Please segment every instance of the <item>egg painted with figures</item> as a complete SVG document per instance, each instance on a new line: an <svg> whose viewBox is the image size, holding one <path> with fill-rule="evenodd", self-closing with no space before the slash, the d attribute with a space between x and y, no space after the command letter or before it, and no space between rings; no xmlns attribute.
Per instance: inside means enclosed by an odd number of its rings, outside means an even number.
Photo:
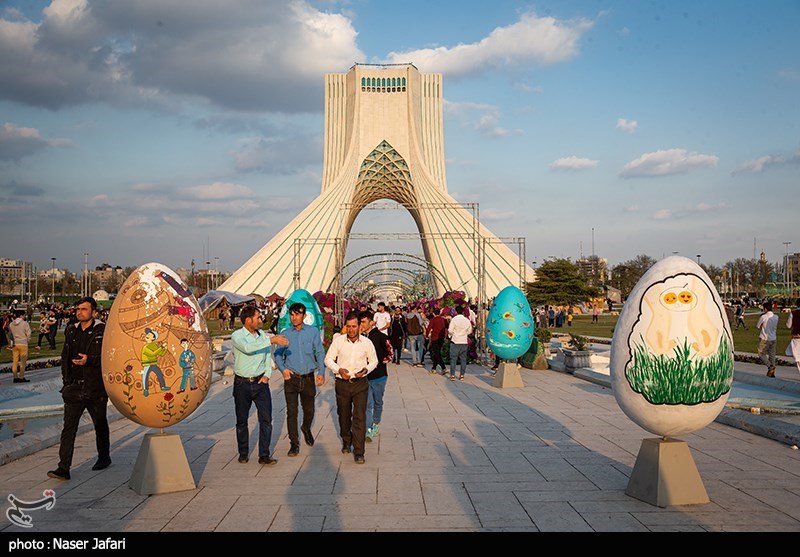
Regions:
<svg viewBox="0 0 800 557"><path fill-rule="evenodd" d="M520 289L514 286L508 286L498 293L491 305L487 317L486 332L487 344L495 355L506 360L513 360L525 354L533 341L534 331L534 324L531 310L528 300Z"/></svg>
<svg viewBox="0 0 800 557"><path fill-rule="evenodd" d="M705 271L691 259L672 255L656 263L643 275L631 292L620 314L612 340L610 360L610 373L613 392L620 407L630 419L649 432L665 437L679 435L698 430L714 421L727 402L733 380L734 356L733 337L721 298Z"/></svg>
<svg viewBox="0 0 800 557"><path fill-rule="evenodd" d="M280 312L277 329L278 332L292 326L289 314L289 308L295 303L302 303L306 309L305 317L303 322L307 325L313 326L319 329L322 335L324 332L324 320L322 312L318 304L310 292L304 289L296 289L288 298L285 302Z"/></svg>
<svg viewBox="0 0 800 557"><path fill-rule="evenodd" d="M177 273L160 263L148 263L134 270L123 284L111 308L105 329L102 361L103 379L109 398L120 413L141 425L158 428L174 425L190 415L204 400L209 390L212 375L210 338L205 320L197 300Z"/></svg>

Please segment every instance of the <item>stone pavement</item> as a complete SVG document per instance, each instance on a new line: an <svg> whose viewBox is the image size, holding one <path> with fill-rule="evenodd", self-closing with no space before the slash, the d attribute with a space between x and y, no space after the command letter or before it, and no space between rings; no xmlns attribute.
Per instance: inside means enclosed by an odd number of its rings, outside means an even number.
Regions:
<svg viewBox="0 0 800 557"><path fill-rule="evenodd" d="M624 494L642 439L652 437L622 414L609 388L569 374L521 369L524 388L496 389L486 368L470 364L465 382L452 382L404 362L390 366L380 438L367 446L366 465L356 465L351 455L341 455L332 381L329 376L318 397L313 430L318 442L312 447L302 446L298 458L286 457L285 406L280 376L273 375L274 455L280 462L271 467L257 465L255 413L251 414L251 461L238 464L230 379L214 382L205 403L188 419L169 429L180 434L197 484L196 490L140 497L127 484L144 434L152 430L123 419L111 423L112 466L101 472L90 471L96 457L93 432L78 435L71 481L59 482L45 476L57 464L57 444L0 466L0 496L4 502L10 493L22 500L37 500L47 488L55 490L57 503L51 510L30 510L34 528L25 530L4 520L0 527L6 536L52 532L371 532L537 532L736 532L800 532L800 452L772 439L716 422L685 437L711 500L709 504L658 508Z"/></svg>

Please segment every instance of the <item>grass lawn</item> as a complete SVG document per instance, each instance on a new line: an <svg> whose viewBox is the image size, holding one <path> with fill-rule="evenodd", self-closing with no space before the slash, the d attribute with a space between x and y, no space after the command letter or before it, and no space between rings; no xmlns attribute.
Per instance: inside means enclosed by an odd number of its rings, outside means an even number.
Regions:
<svg viewBox="0 0 800 557"><path fill-rule="evenodd" d="M591 324L591 316L575 316L572 327L551 328L554 333L575 334L592 337L612 338L617 320L617 316L602 314L598 316L599 322L595 324ZM746 329L733 330L734 344L734 351L739 352L757 353L759 340L756 325L760 313L745 314L745 322L748 328ZM776 353L777 358L785 356L784 352L790 340L790 331L786 326L788 314L780 313L779 318Z"/></svg>

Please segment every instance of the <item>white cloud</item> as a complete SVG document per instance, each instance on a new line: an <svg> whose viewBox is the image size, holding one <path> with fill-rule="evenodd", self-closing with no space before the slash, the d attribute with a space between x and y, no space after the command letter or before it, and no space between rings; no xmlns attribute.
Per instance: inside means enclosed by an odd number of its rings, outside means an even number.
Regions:
<svg viewBox="0 0 800 557"><path fill-rule="evenodd" d="M225 222L221 220L208 218L197 218L194 222L195 226L205 227L216 226L225 224Z"/></svg>
<svg viewBox="0 0 800 557"><path fill-rule="evenodd" d="M186 187L180 190L186 197L201 200L227 200L234 199L251 198L255 195L252 189L238 184L216 182L211 184Z"/></svg>
<svg viewBox="0 0 800 557"><path fill-rule="evenodd" d="M778 71L778 76L784 79L792 81L800 81L800 70L787 68L785 68Z"/></svg>
<svg viewBox="0 0 800 557"><path fill-rule="evenodd" d="M322 138L319 134L285 138L268 138L258 137L241 140L242 148L233 154L236 170L240 172L263 172L281 174L294 174L312 165L322 165Z"/></svg>
<svg viewBox="0 0 800 557"><path fill-rule="evenodd" d="M500 221L512 219L516 217L516 213L513 211L502 211L492 208L488 208L480 212L481 220L492 221Z"/></svg>
<svg viewBox="0 0 800 557"><path fill-rule="evenodd" d="M638 126L638 122L635 120L629 120L622 118L618 118L616 125L616 129L622 132L633 134L636 130Z"/></svg>
<svg viewBox="0 0 800 557"><path fill-rule="evenodd" d="M136 228L143 227L151 225L149 217L145 216L137 216L128 219L125 223L125 227Z"/></svg>
<svg viewBox="0 0 800 557"><path fill-rule="evenodd" d="M616 33L621 37L626 37L631 34L629 33L631 32L629 28L627 27L623 27Z"/></svg>
<svg viewBox="0 0 800 557"><path fill-rule="evenodd" d="M357 34L349 17L317 10L305 0L233 0L223 3L213 0L193 0L190 5L180 0L55 0L43 11L41 23L20 19L18 13L4 15L0 27L0 98L37 106L56 108L98 101L116 104L175 103L193 97L221 106L246 111L318 111L323 84L320 76L325 72L341 71L366 58L356 45Z"/></svg>
<svg viewBox="0 0 800 557"><path fill-rule="evenodd" d="M693 153L688 153L686 149L674 148L644 154L638 158L625 164L619 175L624 178L664 176L688 172L691 169L703 167L716 167L719 161L718 156Z"/></svg>
<svg viewBox="0 0 800 557"><path fill-rule="evenodd" d="M19 127L14 124L7 122L0 127L0 161L18 161L25 157L32 155L49 147L56 147L67 146L71 144L70 140L64 139L47 139L42 137L38 129L25 127Z"/></svg>
<svg viewBox="0 0 800 557"><path fill-rule="evenodd" d="M568 157L559 159L550 164L549 167L552 170L572 170L574 171L591 169L598 167L599 161L586 158L580 158L573 155Z"/></svg>
<svg viewBox="0 0 800 557"><path fill-rule="evenodd" d="M529 84L521 82L516 82L512 84L513 89L525 92L530 92L538 94L542 94L544 91L544 87L540 85L533 86Z"/></svg>
<svg viewBox="0 0 800 557"><path fill-rule="evenodd" d="M723 210L732 208L729 204L724 202L712 203L699 202L693 205L686 206L679 209L661 209L654 214L653 218L658 220L675 219L683 218L694 214L712 212Z"/></svg>
<svg viewBox="0 0 800 557"><path fill-rule="evenodd" d="M639 206L634 204L634 205L627 206L623 208L624 213L625 212L637 212L641 209L640 208Z"/></svg>
<svg viewBox="0 0 800 557"><path fill-rule="evenodd" d="M532 64L551 64L565 61L577 55L579 51L578 43L583 34L593 26L593 22L586 19L560 21L552 17L539 17L533 13L522 14L519 21L505 27L497 27L486 37L474 43L390 53L386 61L390 63L401 63L412 60L417 67L426 72L439 72L452 77L478 73L488 69Z"/></svg>
<svg viewBox="0 0 800 557"><path fill-rule="evenodd" d="M469 127L478 131L485 137L496 138L505 137L511 135L518 135L525 133L520 129L508 129L499 125L500 121L500 111L497 106L486 104L467 102L452 102L444 100L444 109L446 113L454 115L459 121L462 126Z"/></svg>
<svg viewBox="0 0 800 557"><path fill-rule="evenodd" d="M732 170L731 175L735 175L739 173L762 173L767 167L780 165L786 162L781 155L767 155L745 162L733 171Z"/></svg>

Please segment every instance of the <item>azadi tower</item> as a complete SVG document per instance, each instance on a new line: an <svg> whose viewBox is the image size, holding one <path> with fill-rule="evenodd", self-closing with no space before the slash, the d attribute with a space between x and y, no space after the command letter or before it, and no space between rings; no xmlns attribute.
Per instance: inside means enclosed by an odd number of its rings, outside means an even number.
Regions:
<svg viewBox="0 0 800 557"><path fill-rule="evenodd" d="M477 204L459 203L447 193L443 137L442 75L421 73L411 64L385 65L355 65L344 74L326 74L325 82L324 164L321 193L314 201L234 273L218 288L230 292L267 296L275 292L286 297L297 288L337 292L348 238L355 219L365 206L379 200L393 200L408 210L417 226L424 253L439 296L449 289L465 291L469 297L487 300L509 285L521 286L525 280L533 280L534 272L525 262L524 239L516 238L517 250L511 250L508 239L499 239L480 223Z"/></svg>

